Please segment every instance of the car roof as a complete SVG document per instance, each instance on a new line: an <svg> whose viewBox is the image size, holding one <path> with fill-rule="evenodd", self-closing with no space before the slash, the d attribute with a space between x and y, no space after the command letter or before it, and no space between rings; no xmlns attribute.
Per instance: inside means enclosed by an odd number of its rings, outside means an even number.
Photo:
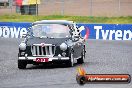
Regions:
<svg viewBox="0 0 132 88"><path fill-rule="evenodd" d="M68 24L66 25L74 24L74 22L73 21L61 20L40 20L42 21L37 21L33 23L33 25L42 24Z"/></svg>

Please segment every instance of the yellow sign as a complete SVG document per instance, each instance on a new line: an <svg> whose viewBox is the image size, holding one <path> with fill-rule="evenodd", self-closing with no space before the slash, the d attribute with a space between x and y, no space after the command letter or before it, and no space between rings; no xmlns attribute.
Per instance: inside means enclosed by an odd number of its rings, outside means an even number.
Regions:
<svg viewBox="0 0 132 88"><path fill-rule="evenodd" d="M40 4L40 0L28 0L29 2L27 3L32 4Z"/></svg>
<svg viewBox="0 0 132 88"><path fill-rule="evenodd" d="M28 1L30 0L22 0L22 5L29 5Z"/></svg>
<svg viewBox="0 0 132 88"><path fill-rule="evenodd" d="M36 4L40 4L40 0L22 0L22 5L29 5Z"/></svg>

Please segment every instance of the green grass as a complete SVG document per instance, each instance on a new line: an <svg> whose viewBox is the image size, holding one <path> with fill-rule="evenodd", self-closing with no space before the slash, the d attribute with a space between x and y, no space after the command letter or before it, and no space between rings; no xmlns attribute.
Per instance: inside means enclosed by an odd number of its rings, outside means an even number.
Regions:
<svg viewBox="0 0 132 88"><path fill-rule="evenodd" d="M132 16L122 17L101 17L85 16L66 16L56 15L42 16L38 16L22 15L4 15L0 16L0 22L33 22L39 20L69 20L82 23L103 23L116 24L114 23L121 24L128 24L132 23Z"/></svg>

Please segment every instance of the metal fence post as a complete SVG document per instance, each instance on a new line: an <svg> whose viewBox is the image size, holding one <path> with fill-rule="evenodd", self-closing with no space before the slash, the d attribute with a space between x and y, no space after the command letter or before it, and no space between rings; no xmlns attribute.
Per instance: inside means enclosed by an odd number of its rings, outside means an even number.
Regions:
<svg viewBox="0 0 132 88"><path fill-rule="evenodd" d="M121 4L120 0L118 0L118 13L120 16Z"/></svg>
<svg viewBox="0 0 132 88"><path fill-rule="evenodd" d="M64 15L64 0L62 0L61 5L61 15Z"/></svg>
<svg viewBox="0 0 132 88"><path fill-rule="evenodd" d="M36 16L38 16L38 5L37 0L36 1Z"/></svg>
<svg viewBox="0 0 132 88"><path fill-rule="evenodd" d="M92 4L93 4L92 0L90 0L90 16L94 15L92 13L92 12L93 8L92 10L93 6Z"/></svg>
<svg viewBox="0 0 132 88"><path fill-rule="evenodd" d="M12 15L12 12L13 0L9 0L8 3L9 1L9 8L11 12Z"/></svg>

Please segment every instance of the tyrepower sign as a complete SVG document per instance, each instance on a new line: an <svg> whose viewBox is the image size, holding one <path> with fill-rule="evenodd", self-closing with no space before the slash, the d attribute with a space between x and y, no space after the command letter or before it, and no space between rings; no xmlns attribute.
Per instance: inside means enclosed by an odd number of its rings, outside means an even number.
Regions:
<svg viewBox="0 0 132 88"><path fill-rule="evenodd" d="M0 37L7 38L21 38L23 34L26 34L27 32L28 27L32 26L31 25L31 23L21 23L7 22L0 22Z"/></svg>
<svg viewBox="0 0 132 88"><path fill-rule="evenodd" d="M91 39L96 39L111 40L132 40L132 24L90 24L86 23L86 24L79 23L77 24L79 29L80 30L83 37L86 35L88 35L88 38ZM32 26L31 25L31 23L25 23L27 22L22 23L8 22L0 22L0 37L9 38L21 38L23 34L26 34L27 32L28 27Z"/></svg>
<svg viewBox="0 0 132 88"><path fill-rule="evenodd" d="M82 27L83 25L84 28L89 30L89 39L96 39L111 40L132 40L132 24L78 24L79 27ZM82 32L84 32L81 34L85 34L86 31L83 30Z"/></svg>

